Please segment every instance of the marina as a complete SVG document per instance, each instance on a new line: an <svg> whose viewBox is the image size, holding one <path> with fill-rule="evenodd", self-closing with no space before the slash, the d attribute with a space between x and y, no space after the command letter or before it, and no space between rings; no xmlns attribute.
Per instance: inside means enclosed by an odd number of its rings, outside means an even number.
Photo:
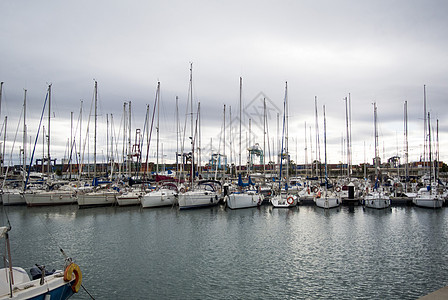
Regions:
<svg viewBox="0 0 448 300"><path fill-rule="evenodd" d="M448 212L445 208L437 210L403 206L380 210L351 205L328 210L312 206L299 206L288 209L277 209L267 205L245 209L231 210L222 205L200 209L184 210L168 207L147 210L137 206L117 206L80 209L75 205L62 206L40 207L10 206L1 208L3 217L7 213L12 226L11 243L14 264L31 267L37 262L45 261L48 268L61 258L59 246L69 255L75 258L83 273L83 286L97 299L113 299L132 298L139 299L184 298L211 299L250 298L270 299L275 298L320 299L324 298L353 299L414 299L428 294L445 286L448 262ZM82 289L70 299L90 299Z"/></svg>

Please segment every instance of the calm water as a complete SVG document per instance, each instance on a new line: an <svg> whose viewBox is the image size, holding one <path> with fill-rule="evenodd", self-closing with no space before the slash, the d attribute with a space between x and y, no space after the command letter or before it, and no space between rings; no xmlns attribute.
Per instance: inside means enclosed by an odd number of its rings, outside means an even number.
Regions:
<svg viewBox="0 0 448 300"><path fill-rule="evenodd" d="M149 209L116 207L84 209L80 210L75 206L34 208L20 207L2 207L2 223L5 224L5 210L13 226L10 234L14 264L28 268L37 263L45 264L47 268L60 267L63 258L59 251L59 246L79 264L83 273L83 285L97 299L308 299L312 298L365 299L414 299L445 286L448 282L448 209L430 210L411 207L395 207L389 210L375 211L356 207L351 212L346 206L336 210L327 211L314 207L302 207L284 210L268 206L233 211L220 207L187 211L180 211L176 208ZM71 299L89 299L87 293L82 290Z"/></svg>

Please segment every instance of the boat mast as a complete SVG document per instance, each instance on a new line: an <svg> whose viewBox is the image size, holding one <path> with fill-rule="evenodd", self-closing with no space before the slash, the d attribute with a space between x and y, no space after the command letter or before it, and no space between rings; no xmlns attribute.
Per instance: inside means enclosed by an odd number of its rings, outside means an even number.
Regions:
<svg viewBox="0 0 448 300"><path fill-rule="evenodd" d="M307 135L306 120L305 123L304 127L305 131L305 150L304 148L305 152L305 175L307 178L308 174L308 152L307 139Z"/></svg>
<svg viewBox="0 0 448 300"><path fill-rule="evenodd" d="M328 181L328 177L327 160L326 135L326 118L325 105L323 105L323 109L324 125L324 147L325 165L325 197L327 197Z"/></svg>
<svg viewBox="0 0 448 300"><path fill-rule="evenodd" d="M178 100L178 96L176 96L176 176L179 176L179 165L178 161L179 149L179 117ZM149 112L149 107L148 105L148 110L147 115Z"/></svg>
<svg viewBox="0 0 448 300"><path fill-rule="evenodd" d="M232 119L231 106L229 106L229 138L230 156L230 166L232 166L233 162L233 144L232 127ZM230 171L230 177L234 176L233 175L233 168L231 168Z"/></svg>
<svg viewBox="0 0 448 300"><path fill-rule="evenodd" d="M80 180L82 173L82 163L80 164L79 162L81 162L81 154L82 136L82 114L83 106L83 102L81 99L80 104L80 127L79 138L80 136L79 143L79 153L78 168L78 180Z"/></svg>
<svg viewBox="0 0 448 300"><path fill-rule="evenodd" d="M51 88L52 84L49 84L48 89L48 138L47 147L48 165L48 178L50 177L51 173L51 165L50 148L50 144L51 138L50 140L51 129L50 125L51 113Z"/></svg>
<svg viewBox="0 0 448 300"><path fill-rule="evenodd" d="M96 179L97 173L96 157L97 143L97 81L95 81L94 91L95 89L94 96L94 113L95 111L94 118L94 180Z"/></svg>
<svg viewBox="0 0 448 300"><path fill-rule="evenodd" d="M72 173L72 156L74 143L73 142L73 112L70 113L71 119L70 136L70 147L69 164L69 179L71 179Z"/></svg>
<svg viewBox="0 0 448 300"><path fill-rule="evenodd" d="M432 161L431 144L431 136L430 119L430 114L428 111L428 118L427 122L428 126L428 139L429 161L430 162L429 169L430 173L429 180L430 194L432 194Z"/></svg>
<svg viewBox="0 0 448 300"><path fill-rule="evenodd" d="M404 124L405 144L405 192L407 192L407 184L409 176L408 163L408 154L409 156L408 149L408 125L407 106L407 101L405 101L404 106Z"/></svg>
<svg viewBox="0 0 448 300"><path fill-rule="evenodd" d="M263 166L263 178L265 178L266 174L265 156L266 152L266 98L264 98L263 101L263 111L264 109L263 116L263 154L262 158Z"/></svg>
<svg viewBox="0 0 448 300"><path fill-rule="evenodd" d="M131 130L132 130L131 126L132 118L131 101L129 101L129 109L128 114L129 112L128 129L128 146L127 165L127 170L129 178L133 177L132 176L132 152L131 137L132 133Z"/></svg>
<svg viewBox="0 0 448 300"><path fill-rule="evenodd" d="M375 180L379 179L378 178L378 161L379 157L378 156L378 141L377 122L377 109L376 102L374 102L374 138L375 156L374 160L375 174Z"/></svg>
<svg viewBox="0 0 448 300"><path fill-rule="evenodd" d="M288 89L287 80L285 83L285 122L286 122L284 126L285 126L285 142L286 162L286 178L287 190L289 186L289 150L288 131L288 116L289 112L288 105L288 98L287 87Z"/></svg>
<svg viewBox="0 0 448 300"><path fill-rule="evenodd" d="M318 119L317 100L317 96L315 96L315 120L316 140L316 176L319 177L319 174L321 170L320 162L321 164L320 142L319 133Z"/></svg>
<svg viewBox="0 0 448 300"><path fill-rule="evenodd" d="M26 119L26 97L27 91L28 90L24 89L24 100L23 109L24 113L23 126L23 167L23 174L22 189L23 191L25 187L26 177L26 146L27 138Z"/></svg>
<svg viewBox="0 0 448 300"><path fill-rule="evenodd" d="M239 103L239 121L240 119L239 128L239 170L238 175L241 174L242 160L241 162L242 144L242 102L242 77L240 77L240 84Z"/></svg>
<svg viewBox="0 0 448 300"><path fill-rule="evenodd" d="M193 78L192 73L193 65L194 64L190 63L190 107L191 113L190 117L191 125L191 143L192 147L191 158L191 165L190 176L191 188L193 188L194 176L194 133L193 112Z"/></svg>
<svg viewBox="0 0 448 300"><path fill-rule="evenodd" d="M223 168L223 172L222 181L224 181L226 172L227 161L226 156L226 134L225 136L226 129L225 131L226 125L226 106L224 103L223 114L223 156L222 158L224 166ZM219 153L218 154L219 156Z"/></svg>
<svg viewBox="0 0 448 300"><path fill-rule="evenodd" d="M157 98L156 102L157 108L157 117L156 136L157 141L156 144L156 175L158 174L159 170L159 134L160 124L159 120L160 104L160 82L158 82L157 89Z"/></svg>
<svg viewBox="0 0 448 300"><path fill-rule="evenodd" d="M346 112L346 131L347 141L346 139L347 145L347 177L350 182L350 175L351 177L350 170L350 141L349 128L349 124L348 105L348 100L346 96L344 99L345 100Z"/></svg>
<svg viewBox="0 0 448 300"><path fill-rule="evenodd" d="M426 167L426 158L427 140L427 120L426 101L426 85L424 85L424 124L424 136L423 155L423 164L424 170Z"/></svg>

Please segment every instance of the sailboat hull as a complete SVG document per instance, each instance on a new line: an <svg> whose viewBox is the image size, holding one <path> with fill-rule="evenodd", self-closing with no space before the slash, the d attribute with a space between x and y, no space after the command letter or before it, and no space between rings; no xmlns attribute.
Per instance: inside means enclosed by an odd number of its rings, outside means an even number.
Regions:
<svg viewBox="0 0 448 300"><path fill-rule="evenodd" d="M384 209L390 207L391 202L389 197L384 195L383 194L374 192L369 194L364 198L363 203L364 206L369 208L380 209Z"/></svg>
<svg viewBox="0 0 448 300"><path fill-rule="evenodd" d="M94 192L83 194L78 196L78 206L81 208L85 208L99 206L111 206L115 204L116 202L116 194L118 193L109 191L107 192Z"/></svg>
<svg viewBox="0 0 448 300"><path fill-rule="evenodd" d="M34 193L24 193L24 197L27 205L30 206L41 206L60 205L73 204L77 202L77 198L73 193L69 192L38 192Z"/></svg>
<svg viewBox="0 0 448 300"><path fill-rule="evenodd" d="M182 209L198 208L203 207L214 206L218 204L219 198L216 192L200 191L188 191L182 194L179 194L178 198L179 208Z"/></svg>
<svg viewBox="0 0 448 300"><path fill-rule="evenodd" d="M16 192L18 193L11 193L5 192L2 195L3 206L22 205L26 205L26 203L25 198L24 198L22 193Z"/></svg>
<svg viewBox="0 0 448 300"><path fill-rule="evenodd" d="M414 206L415 205L420 207L429 208L440 208L443 206L444 200L438 197L417 197L413 199Z"/></svg>
<svg viewBox="0 0 448 300"><path fill-rule="evenodd" d="M161 189L159 190L148 193L142 197L141 204L143 208L157 207L168 206L172 206L176 204L176 192L172 190Z"/></svg>
<svg viewBox="0 0 448 300"><path fill-rule="evenodd" d="M335 208L340 206L341 202L338 198L327 198L323 197L321 198L316 198L315 200L316 206L322 208L326 209Z"/></svg>
<svg viewBox="0 0 448 300"><path fill-rule="evenodd" d="M254 193L232 193L226 197L226 201L227 205L230 209L238 209L245 208L256 207L261 205L263 201L263 195L261 195Z"/></svg>

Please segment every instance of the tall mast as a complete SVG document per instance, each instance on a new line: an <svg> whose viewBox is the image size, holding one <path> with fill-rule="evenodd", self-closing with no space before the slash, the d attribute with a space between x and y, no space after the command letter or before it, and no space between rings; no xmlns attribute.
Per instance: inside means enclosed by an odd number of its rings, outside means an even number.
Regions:
<svg viewBox="0 0 448 300"><path fill-rule="evenodd" d="M113 148L114 143L114 139L113 128L114 124L113 119L113 114L110 114L111 123L110 128L110 141L111 139L110 146L110 166L111 170L110 175L111 180L113 178L114 166L114 146Z"/></svg>
<svg viewBox="0 0 448 300"><path fill-rule="evenodd" d="M129 112L128 129L128 170L127 168L129 179L132 175L132 148L131 141L132 131L131 133L132 127L131 129L132 118L131 101L129 101L129 109L128 114Z"/></svg>
<svg viewBox="0 0 448 300"><path fill-rule="evenodd" d="M80 147L79 148L79 153L78 162L81 162L81 154L82 136L82 114L83 106L83 102L81 99L80 104L80 124L79 139L79 143ZM82 173L82 164L78 163L78 180L80 180Z"/></svg>
<svg viewBox="0 0 448 300"><path fill-rule="evenodd" d="M317 96L315 96L315 122L316 140L316 176L319 176L320 166L319 167L320 161L321 163L320 146L319 132L318 119L317 100Z"/></svg>
<svg viewBox="0 0 448 300"><path fill-rule="evenodd" d="M224 180L225 178L227 162L226 155L226 134L225 136L226 129L225 131L226 125L226 106L224 103L223 120L223 160L222 158L224 166L223 169L223 174L222 179Z"/></svg>
<svg viewBox="0 0 448 300"><path fill-rule="evenodd" d="M160 124L159 120L160 104L160 82L158 82L157 89L157 99L156 103L157 107L157 117L156 136L157 141L156 144L156 174L158 174L159 168L159 134Z"/></svg>
<svg viewBox="0 0 448 300"><path fill-rule="evenodd" d="M286 81L285 83L285 119L284 128L285 142L286 162L286 181L288 187L289 185L289 156L288 137L288 97L287 90L288 86Z"/></svg>
<svg viewBox="0 0 448 300"><path fill-rule="evenodd" d="M263 154L262 158L263 166L263 178L265 178L266 168L265 164L266 146L266 100L264 97L263 102L263 111L264 109L263 116Z"/></svg>
<svg viewBox="0 0 448 300"><path fill-rule="evenodd" d="M242 160L241 162L242 144L242 136L241 138L242 132L242 77L240 77L240 84L239 103L239 118L240 122L239 127L239 170L238 174L242 173L241 172Z"/></svg>
<svg viewBox="0 0 448 300"><path fill-rule="evenodd" d="M350 182L350 140L349 127L349 123L348 104L348 100L346 96L344 99L345 100L346 112L346 131L347 141L346 139L347 145L347 176Z"/></svg>
<svg viewBox="0 0 448 300"><path fill-rule="evenodd" d="M72 172L72 162L73 144L73 112L70 113L71 119L70 136L70 146L69 163L69 177L71 180Z"/></svg>
<svg viewBox="0 0 448 300"><path fill-rule="evenodd" d="M405 144L405 192L407 192L407 184L409 176L408 163L408 154L409 156L408 149L408 125L407 106L407 101L405 101L404 106L404 124Z"/></svg>
<svg viewBox="0 0 448 300"><path fill-rule="evenodd" d="M326 141L326 119L325 104L323 107L324 126L324 146L325 164L325 190L327 190L328 186L328 179L327 158Z"/></svg>
<svg viewBox="0 0 448 300"><path fill-rule="evenodd" d="M424 135L423 154L423 159L424 169L426 166L426 157L427 141L427 120L426 101L426 85L424 85Z"/></svg>
<svg viewBox="0 0 448 300"><path fill-rule="evenodd" d="M348 136L349 142L349 150L348 154L349 160L348 158L349 164L349 178L351 178L352 168L352 140L351 135L352 131L351 124L352 119L351 116L351 93L349 93L349 132Z"/></svg>
<svg viewBox="0 0 448 300"><path fill-rule="evenodd" d="M194 177L194 133L193 112L193 78L192 71L193 67L191 62L190 64L190 88L189 86L190 92L190 107L191 113L190 117L191 125L191 143L192 147L191 156L191 166L190 175L191 187L193 187Z"/></svg>
<svg viewBox="0 0 448 300"><path fill-rule="evenodd" d="M430 119L430 114L428 111L428 121L427 119L428 127L428 136L429 158L430 166L429 164L430 176L429 184L430 188L430 194L432 194L432 161L431 144L431 136Z"/></svg>
<svg viewBox="0 0 448 300"><path fill-rule="evenodd" d="M179 176L179 165L178 161L179 149L179 117L178 100L178 96L176 96L176 161L176 176ZM149 107L148 105L148 110L147 115L149 112Z"/></svg>
<svg viewBox="0 0 448 300"><path fill-rule="evenodd" d="M23 109L24 113L23 126L23 180L22 184L24 190L25 187L26 175L26 148L27 138L26 119L26 97L27 91L25 88L24 93L24 100Z"/></svg>
<svg viewBox="0 0 448 300"><path fill-rule="evenodd" d="M97 163L96 159L97 141L97 81L95 81L94 94L94 102L95 100L94 107L94 149L94 179L96 178L97 174Z"/></svg>
<svg viewBox="0 0 448 300"><path fill-rule="evenodd" d="M308 169L307 171L308 165L308 157L307 140L307 135L306 120L305 122L304 128L305 130L305 150L304 148L305 152L305 176L309 175L308 174Z"/></svg>
<svg viewBox="0 0 448 300"><path fill-rule="evenodd" d="M127 105L127 102L124 102L123 107L123 131L122 150L122 156L123 160L121 164L120 164L122 167L123 174L125 174L125 162L127 165L126 152L126 146L125 148L126 142L126 135L127 117L126 109Z"/></svg>
<svg viewBox="0 0 448 300"><path fill-rule="evenodd" d="M232 165L233 161L233 145L232 124L232 115L231 106L229 106L229 138L230 156L230 165ZM232 178L233 174L233 168L231 168L230 171L230 175Z"/></svg>
<svg viewBox="0 0 448 300"><path fill-rule="evenodd" d="M109 116L110 115L106 114L106 174L107 172L109 161Z"/></svg>
<svg viewBox="0 0 448 300"><path fill-rule="evenodd" d="M377 111L376 102L374 102L374 138L375 156L374 160L375 172L375 176L377 179L378 175L378 141L377 122Z"/></svg>
<svg viewBox="0 0 448 300"><path fill-rule="evenodd" d="M48 165L48 176L50 176L51 172L51 165L50 146L51 142L50 144L51 138L50 140L51 130L50 124L51 114L51 84L49 84L48 89L48 138L47 147Z"/></svg>

